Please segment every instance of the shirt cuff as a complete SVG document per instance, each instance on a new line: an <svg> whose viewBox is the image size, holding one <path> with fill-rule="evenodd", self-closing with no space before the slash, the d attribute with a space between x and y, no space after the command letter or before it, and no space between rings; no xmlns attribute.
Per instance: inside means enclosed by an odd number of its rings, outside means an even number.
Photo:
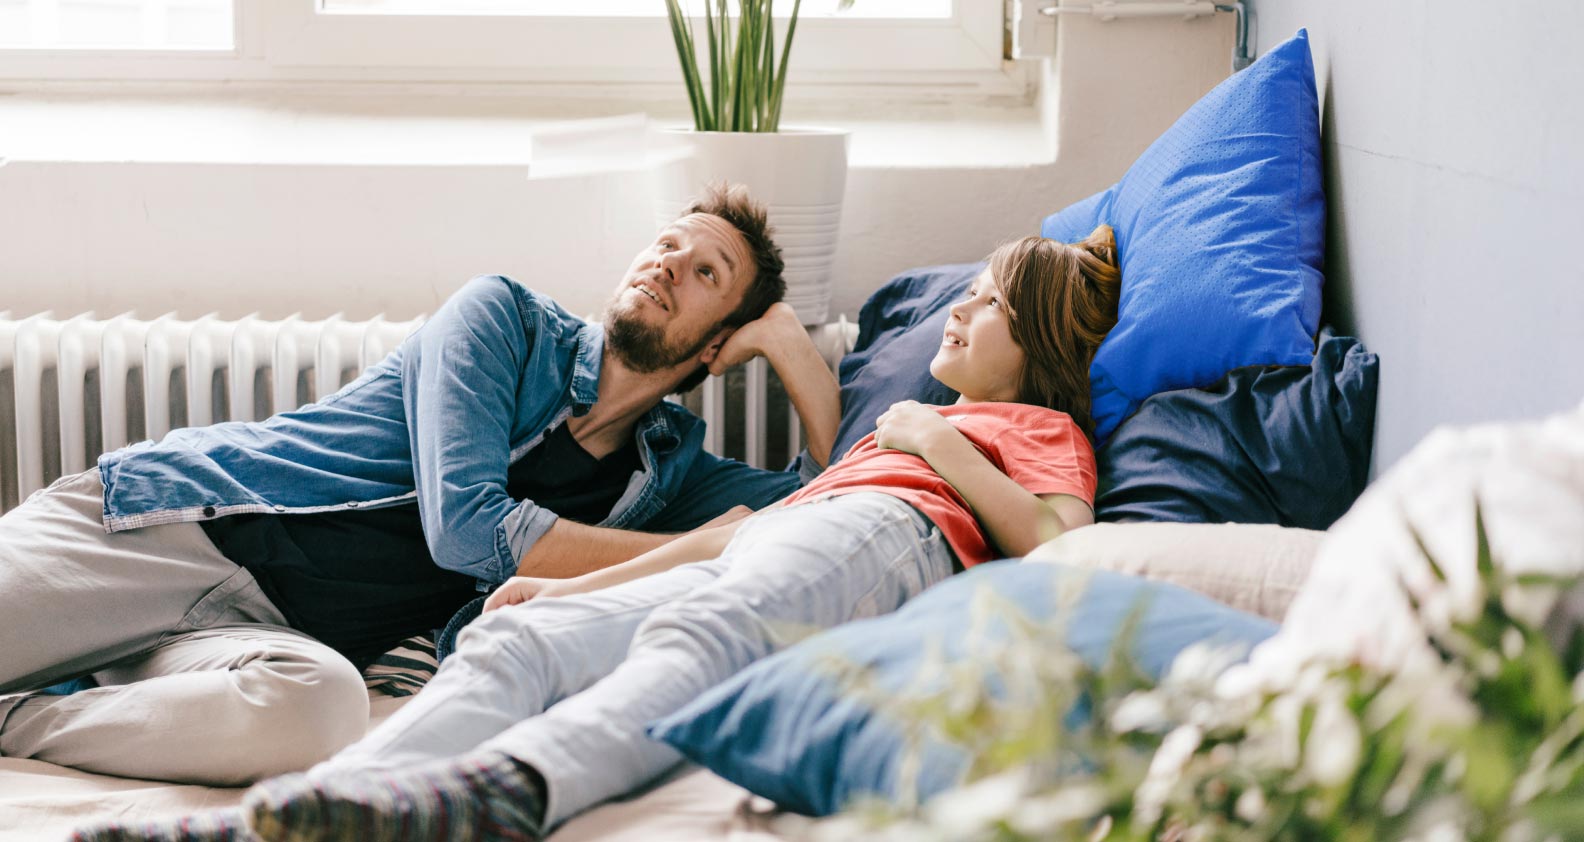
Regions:
<svg viewBox="0 0 1584 842"><path fill-rule="evenodd" d="M560 518L557 514L528 500L522 500L516 508L509 512L497 529L497 543L501 572L497 582L502 582L515 575L522 557L553 525Z"/></svg>

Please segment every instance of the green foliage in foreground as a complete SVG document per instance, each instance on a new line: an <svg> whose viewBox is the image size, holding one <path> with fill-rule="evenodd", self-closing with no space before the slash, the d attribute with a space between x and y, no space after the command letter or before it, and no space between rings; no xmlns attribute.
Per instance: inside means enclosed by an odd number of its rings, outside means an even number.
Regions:
<svg viewBox="0 0 1584 842"><path fill-rule="evenodd" d="M701 45L695 41L692 25L680 0L666 0L669 20L688 95L695 126L698 131L777 132L779 124L788 63L802 0L795 0L778 60L771 0L703 0L705 37ZM849 8L853 0L842 0L838 8ZM735 27L730 16L734 6L736 10Z"/></svg>
<svg viewBox="0 0 1584 842"><path fill-rule="evenodd" d="M821 839L976 840L1183 840L1187 842L1289 840L1470 842L1584 839L1584 643L1575 627L1561 652L1537 622L1509 609L1510 604L1551 604L1579 579L1510 574L1493 561L1481 514L1476 507L1477 563L1481 592L1472 615L1437 623L1410 593L1407 599L1426 630L1422 648L1389 673L1355 662L1316 661L1293 665L1292 675L1233 693L1216 679L1240 654L1197 647L1183 653L1160 684L1152 687L1122 657L1094 670L1062 645L1062 623L1033 624L988 591L979 597L976 622L998 614L1012 630L1003 643L987 644L971 665L938 663L912 692L875 698L880 707L907 724L916 745L924 736L961 745L977 760L966 784L923 805L863 804L815 828ZM1092 703L1092 717L1081 729L1060 728L1063 717L1081 699ZM1420 548L1442 587L1446 573L1420 542ZM986 676L996 677L1000 691L987 691Z"/></svg>

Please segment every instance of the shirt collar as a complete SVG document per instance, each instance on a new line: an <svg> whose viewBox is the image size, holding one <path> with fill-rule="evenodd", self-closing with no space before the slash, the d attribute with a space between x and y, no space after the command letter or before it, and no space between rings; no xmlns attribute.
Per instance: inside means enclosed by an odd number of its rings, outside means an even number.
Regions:
<svg viewBox="0 0 1584 842"><path fill-rule="evenodd" d="M645 414L638 425L638 436L654 448L655 452L663 454L672 452L681 445L682 439L674 416L679 407L667 401L663 401Z"/></svg>
<svg viewBox="0 0 1584 842"><path fill-rule="evenodd" d="M571 394L574 415L585 415L598 398L598 386L603 358L604 336L603 326L596 324L585 324L578 330L571 386Z"/></svg>

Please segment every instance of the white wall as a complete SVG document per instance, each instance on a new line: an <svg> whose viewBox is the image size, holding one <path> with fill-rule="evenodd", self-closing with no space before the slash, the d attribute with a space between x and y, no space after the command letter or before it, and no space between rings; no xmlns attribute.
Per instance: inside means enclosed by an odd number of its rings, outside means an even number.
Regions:
<svg viewBox="0 0 1584 842"><path fill-rule="evenodd" d="M1584 27L1584 4L1563 0L1522 0L1497 6L1466 0L1254 0L1259 46L1266 49L1306 26L1314 46L1324 105L1323 131L1330 207L1327 318L1358 334L1382 359L1374 468L1387 467L1437 424L1533 417L1578 405L1584 397L1584 261L1579 250L1584 227L1584 55L1576 43Z"/></svg>
<svg viewBox="0 0 1584 842"><path fill-rule="evenodd" d="M37 146L0 168L0 310L113 313L135 308L146 316L162 312L323 316L338 310L358 318L381 312L403 317L431 310L467 278L478 273L501 272L553 293L576 312L595 312L653 226L646 181L630 175L528 181L526 149L500 142L514 114L534 104L502 105L501 119L399 121L387 115L404 105L359 102L362 131L371 119L391 119L391 135L416 127L457 142L489 145L491 162L422 164L422 149L410 156L359 152L343 140L318 163L292 144L328 107L314 102L269 125L286 136L259 139L250 112L221 122L214 144L240 143L267 163L247 163L182 133L193 157L135 142L147 121L169 119L169 104L116 114L120 123L91 124L57 156ZM990 164L961 131L938 143L938 163L922 167L917 153L894 165L882 139L856 151L848 186L833 312L855 313L867 294L896 271L922 264L979 259L1002 239L1037 232L1041 217L1109 184L1172 120L1227 74L1233 38L1230 15L1190 22L1173 19L1102 24L1088 19L1064 19L1051 99L1057 130L1038 154L1016 163ZM23 113L0 97L0 157L7 156L6 116ZM77 155L84 144L102 149L120 142L125 155Z"/></svg>

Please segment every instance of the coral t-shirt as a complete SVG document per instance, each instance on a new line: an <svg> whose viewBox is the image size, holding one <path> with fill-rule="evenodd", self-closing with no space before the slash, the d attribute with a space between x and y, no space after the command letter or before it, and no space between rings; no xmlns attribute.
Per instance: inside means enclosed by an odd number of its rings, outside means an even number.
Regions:
<svg viewBox="0 0 1584 842"><path fill-rule="evenodd" d="M1034 495L1070 494L1093 506L1097 479L1094 452L1088 440L1068 413L1027 404L996 402L985 402L932 407L954 425L995 467ZM838 463L787 499L787 505L857 492L879 492L899 498L922 512L938 527L964 568L994 559L997 554L968 503L953 486L937 474L921 456L876 446L873 432L854 445Z"/></svg>

